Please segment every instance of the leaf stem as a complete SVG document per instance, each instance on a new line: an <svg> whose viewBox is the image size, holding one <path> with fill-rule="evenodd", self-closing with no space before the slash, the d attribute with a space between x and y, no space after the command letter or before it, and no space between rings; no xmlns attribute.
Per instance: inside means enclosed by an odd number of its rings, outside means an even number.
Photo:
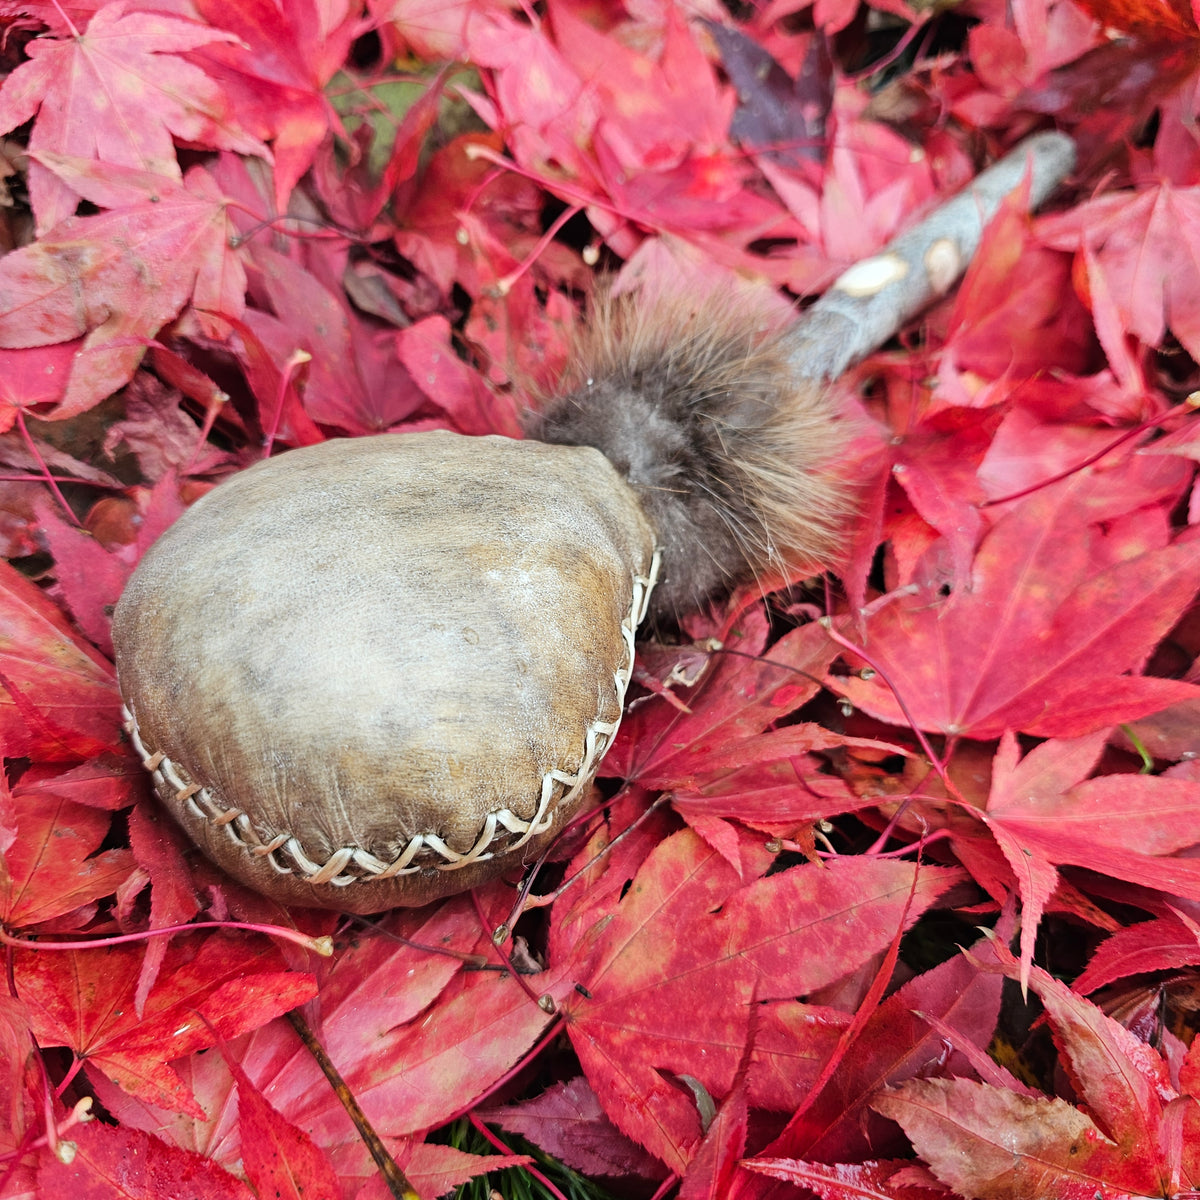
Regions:
<svg viewBox="0 0 1200 1200"><path fill-rule="evenodd" d="M296 349L289 357L280 375L271 427L264 438L263 449L263 459L270 457L274 441L277 435L282 416L287 391L298 369L311 361L312 355L302 349Z"/></svg>
<svg viewBox="0 0 1200 1200"><path fill-rule="evenodd" d="M678 1181L680 1177L676 1174L671 1172L655 1192L650 1200L662 1200L671 1190Z"/></svg>
<svg viewBox="0 0 1200 1200"><path fill-rule="evenodd" d="M51 474L29 473L27 474L0 474L0 482L41 482L49 484L53 482L59 482L87 486L112 492L119 492L125 489L119 485L96 480L91 480L68 476L58 476Z"/></svg>
<svg viewBox="0 0 1200 1200"><path fill-rule="evenodd" d="M527 273L553 239L565 224L582 210L582 205L575 204L566 208L549 227L523 261L515 268L497 281L496 288L501 296L505 296L510 292L512 287L523 274Z"/></svg>
<svg viewBox="0 0 1200 1200"><path fill-rule="evenodd" d="M835 630L832 617L825 617L820 619L831 639L863 660L883 681L891 691L934 770L938 774L951 797L961 803L966 803L925 734L917 725L905 700L884 671L861 646L851 642Z"/></svg>
<svg viewBox="0 0 1200 1200"><path fill-rule="evenodd" d="M466 148L467 159L481 159L528 180L575 205L599 209L630 223L635 223L658 234L667 232L666 226L653 220L649 213L636 213L617 204L609 197L589 194L584 188L574 187L566 179L550 179L522 166L514 160L506 157L479 143L473 143Z"/></svg>
<svg viewBox="0 0 1200 1200"><path fill-rule="evenodd" d="M96 1116L91 1111L94 1102L92 1096L83 1096L68 1112L61 1122L54 1122L52 1112L47 1105L47 1132L35 1138L28 1137L28 1132L16 1149L0 1154L0 1163L10 1163L9 1170L0 1176L0 1192L2 1192L9 1176L21 1158L44 1145L49 1147L56 1157L65 1162L69 1161L70 1150L64 1151L63 1135L77 1125L95 1120Z"/></svg>
<svg viewBox="0 0 1200 1200"><path fill-rule="evenodd" d="M1102 459L1125 442L1148 430L1159 426L1176 416L1196 411L1196 404L1186 400L1157 416L1149 419L1126 431L1106 446L1080 462L1048 478L1016 492L979 503L978 508L987 508L1020 499L1071 476Z"/></svg>
<svg viewBox="0 0 1200 1200"><path fill-rule="evenodd" d="M58 501L71 523L82 529L82 523L69 506L54 477L29 432L25 420L23 409L19 405L15 407L15 418L23 439L41 470L41 477Z"/></svg>
<svg viewBox="0 0 1200 1200"><path fill-rule="evenodd" d="M433 945L409 939L386 928L382 923L360 914L355 914L351 917L354 923L372 930L376 935L421 952L451 958L472 969L501 969L490 965L485 955L456 950L450 947Z"/></svg>
<svg viewBox="0 0 1200 1200"><path fill-rule="evenodd" d="M166 926L129 934L68 941L45 941L34 938L18 938L0 925L0 944L22 949L37 950L88 950L208 928L232 929L258 933L290 941L323 957L331 957L333 952L332 938L325 936L314 938L299 931L273 925L227 921L203 921Z"/></svg>
<svg viewBox="0 0 1200 1200"><path fill-rule="evenodd" d="M1123 723L1118 727L1126 736L1141 759L1142 765L1139 773L1144 775L1154 773L1154 759L1129 723Z"/></svg>
<svg viewBox="0 0 1200 1200"><path fill-rule="evenodd" d="M58 0L53 0L54 6L65 23L72 37L78 40L81 36L80 31L75 25Z"/></svg>
<svg viewBox="0 0 1200 1200"><path fill-rule="evenodd" d="M503 1154L512 1156L513 1151L482 1122L472 1110L465 1115L471 1124L489 1143ZM533 1165L526 1165L523 1169L531 1176L537 1180L558 1200L567 1200L564 1194L553 1184L551 1180Z"/></svg>
<svg viewBox="0 0 1200 1200"><path fill-rule="evenodd" d="M545 907L555 902L562 894L649 817L654 812L669 802L669 793L660 795L620 833L613 838L573 875L562 882L554 892L537 896L537 907ZM500 944L506 940L523 910L538 869L545 856L565 833L578 824L590 819L598 812L599 808L577 816L563 828L526 876L516 902L506 922L493 931L493 943Z"/></svg>
<svg viewBox="0 0 1200 1200"><path fill-rule="evenodd" d="M505 938L497 939L489 923L478 896L477 890L472 889L471 896L477 915L484 932L489 935L494 951L509 974L536 1005L544 1012L552 1014L556 1011L553 1000L548 994L540 996L533 990L522 973L517 970L503 946Z"/></svg>

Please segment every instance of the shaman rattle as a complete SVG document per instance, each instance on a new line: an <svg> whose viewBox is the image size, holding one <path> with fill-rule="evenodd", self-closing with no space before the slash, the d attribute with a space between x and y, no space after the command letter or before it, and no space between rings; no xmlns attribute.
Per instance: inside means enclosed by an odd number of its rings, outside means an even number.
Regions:
<svg viewBox="0 0 1200 1200"><path fill-rule="evenodd" d="M745 298L644 305L601 299L579 353L575 386L543 407L526 441L435 432L328 441L264 461L226 480L191 507L144 556L116 607L113 636L129 734L164 804L199 846L229 874L281 902L364 913L423 904L513 871L535 858L577 810L618 725L633 664L635 631L647 613L662 626L754 577L826 562L845 516L843 489L828 466L840 443L824 380L873 348L952 280L973 252L984 220L1032 163L1035 204L1070 170L1074 149L1060 135L1041 135L891 247L847 273L797 328L782 330Z"/></svg>
<svg viewBox="0 0 1200 1200"><path fill-rule="evenodd" d="M114 630L131 734L164 802L197 843L230 874L284 902L368 911L427 901L475 884L541 848L575 806L616 729L633 663L635 630L643 615L656 570L653 534L633 494L597 450L434 432L339 441L289 452L238 474L197 502L149 552L120 600Z"/></svg>
<svg viewBox="0 0 1200 1200"><path fill-rule="evenodd" d="M237 474L200 499L147 552L117 605L113 633L128 730L161 799L201 848L230 874L282 902L364 912L422 903L469 888L534 858L576 810L617 728L633 666L635 631L654 601L661 622L760 570L821 552L840 507L840 489L822 470L832 435L824 388L796 385L777 335L764 335L750 305L737 316L711 301L645 310L617 301L597 306L584 381L541 414L536 441L430 432L338 440L287 452ZM585 443L598 431L578 427L600 423L607 455Z"/></svg>

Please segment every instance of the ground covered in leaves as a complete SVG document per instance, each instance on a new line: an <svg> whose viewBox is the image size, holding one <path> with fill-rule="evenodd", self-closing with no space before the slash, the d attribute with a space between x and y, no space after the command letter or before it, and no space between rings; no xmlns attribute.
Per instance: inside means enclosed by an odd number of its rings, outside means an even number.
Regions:
<svg viewBox="0 0 1200 1200"><path fill-rule="evenodd" d="M0 546L0 735L8 765L0 801L0 917L7 973L0 1001L0 1196L380 1199L389 1186L287 1013L298 1008L415 1193L759 1199L1184 1197L1200 1192L1200 683L1198 437L1190 406L1200 358L1200 30L1183 0L773 1L750 5L662 0L371 0L0 0ZM1053 126L1079 139L1079 170L1044 217L1003 209L960 291L838 386L861 431L849 453L860 515L835 573L695 621L678 644L644 647L636 694L591 811L538 874L508 942L492 940L519 901L514 881L370 923L275 907L207 866L158 811L121 731L108 628L112 607L139 555L193 498L264 455L328 438L434 427L515 434L523 395L559 373L595 271L757 277L803 300L1032 131Z"/></svg>

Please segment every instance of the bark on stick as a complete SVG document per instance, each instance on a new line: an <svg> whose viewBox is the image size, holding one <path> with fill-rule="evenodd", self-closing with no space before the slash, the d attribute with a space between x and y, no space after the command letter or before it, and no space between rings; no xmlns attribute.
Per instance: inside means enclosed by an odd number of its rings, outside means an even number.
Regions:
<svg viewBox="0 0 1200 1200"><path fill-rule="evenodd" d="M875 255L850 267L800 319L789 333L792 363L801 378L834 378L894 337L912 317L951 289L971 262L984 228L1003 200L1031 172L1031 207L1036 209L1055 192L1076 164L1076 148L1072 138L1056 131L1030 136L916 226L898 237Z"/></svg>

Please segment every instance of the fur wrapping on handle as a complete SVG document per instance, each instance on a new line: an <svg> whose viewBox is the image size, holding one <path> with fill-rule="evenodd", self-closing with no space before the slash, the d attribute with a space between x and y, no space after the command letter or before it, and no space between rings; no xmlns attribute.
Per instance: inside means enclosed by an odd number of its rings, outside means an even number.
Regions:
<svg viewBox="0 0 1200 1200"><path fill-rule="evenodd" d="M566 384L529 419L529 435L544 442L597 447L636 492L657 533L663 562L649 617L657 625L672 624L749 581L825 567L848 515L847 489L831 465L845 441L826 384L797 378L780 317L769 297L738 292L650 299L601 289L593 303Z"/></svg>

